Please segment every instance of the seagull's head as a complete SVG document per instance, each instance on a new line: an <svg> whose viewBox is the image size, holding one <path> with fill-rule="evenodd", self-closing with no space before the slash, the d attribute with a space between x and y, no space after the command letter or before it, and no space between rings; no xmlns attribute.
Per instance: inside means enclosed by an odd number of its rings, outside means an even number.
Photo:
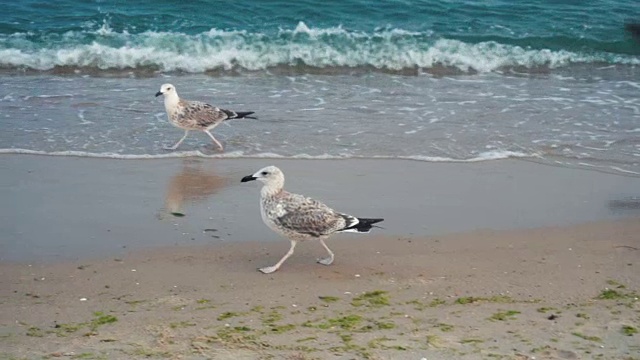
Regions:
<svg viewBox="0 0 640 360"><path fill-rule="evenodd" d="M282 171L278 167L274 166L268 166L259 170L251 175L246 176L242 178L241 182L246 182L250 181L257 180L263 183L267 186L275 186L281 188L284 184L284 175Z"/></svg>
<svg viewBox="0 0 640 360"><path fill-rule="evenodd" d="M175 87L171 84L163 84L160 89L155 95L157 97L161 95L163 95L166 97L175 94L177 94Z"/></svg>

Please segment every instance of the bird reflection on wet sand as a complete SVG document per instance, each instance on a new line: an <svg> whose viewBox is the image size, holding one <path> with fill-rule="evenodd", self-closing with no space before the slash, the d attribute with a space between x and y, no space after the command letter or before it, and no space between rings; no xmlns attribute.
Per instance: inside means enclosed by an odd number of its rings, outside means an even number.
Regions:
<svg viewBox="0 0 640 360"><path fill-rule="evenodd" d="M180 217L185 216L183 209L184 203L194 203L203 201L223 188L228 182L227 178L217 175L213 169L210 163L204 163L198 160L185 160L181 171L172 177L168 185L165 198L165 210L174 216Z"/></svg>

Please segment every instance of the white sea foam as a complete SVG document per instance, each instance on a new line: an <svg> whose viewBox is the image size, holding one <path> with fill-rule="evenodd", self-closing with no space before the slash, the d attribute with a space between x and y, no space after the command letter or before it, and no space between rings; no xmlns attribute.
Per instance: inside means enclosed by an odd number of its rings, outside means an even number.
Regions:
<svg viewBox="0 0 640 360"><path fill-rule="evenodd" d="M123 154L108 152L98 153L79 151L55 151L49 152L36 150L22 149L0 149L0 154L16 154L77 157L98 158L104 158L130 160L162 159L173 158L197 157L206 158L227 158L231 159L244 158L292 159L328 160L339 159L398 159L431 162L475 162L496 160L512 158L530 158L539 157L539 154L530 154L519 152L495 150L481 153L474 157L462 159L451 158L447 157L437 157L418 155L396 156L356 156L348 154L334 155L328 154L312 155L304 153L291 156L287 156L274 153L268 153L246 154L241 151L237 151L218 154L206 154L199 151L182 151L163 154Z"/></svg>
<svg viewBox="0 0 640 360"><path fill-rule="evenodd" d="M632 170L625 169L615 166L610 166L611 169L622 173L636 175L640 175L640 172L630 171Z"/></svg>
<svg viewBox="0 0 640 360"><path fill-rule="evenodd" d="M46 42L44 46L31 40L24 34L0 35L0 66L46 70L61 66L82 68L115 69L156 68L162 71L182 71L196 73L212 70L240 68L250 70L262 70L278 66L297 66L301 64L312 67L370 67L395 70L411 68L429 68L439 65L454 67L464 71L490 72L504 67L517 66L531 67L540 66L557 67L575 63L611 62L618 64L640 64L640 57L605 54L584 54L572 52L530 49L490 41L473 44L451 39L436 39L431 34L406 31L401 29L386 29L369 32L350 31L341 27L323 28L311 28L302 22L294 30L282 29L276 34L251 33L246 31L227 31L215 29L194 35L180 33L147 31L139 34L119 33L106 28L91 32L68 32L61 40ZM87 44L86 39L101 35ZM628 82L628 86L637 86L636 82Z"/></svg>

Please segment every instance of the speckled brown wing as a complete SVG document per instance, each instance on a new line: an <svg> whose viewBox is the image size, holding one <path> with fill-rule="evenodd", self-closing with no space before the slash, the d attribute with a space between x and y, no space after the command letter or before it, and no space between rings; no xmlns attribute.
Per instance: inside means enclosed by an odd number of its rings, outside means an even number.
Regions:
<svg viewBox="0 0 640 360"><path fill-rule="evenodd" d="M287 230L302 234L306 234L315 237L319 237L331 234L345 227L346 221L343 215L335 212L334 210L316 200L295 194L288 194L287 201L282 201L281 204L285 213L273 220L279 226Z"/></svg>
<svg viewBox="0 0 640 360"><path fill-rule="evenodd" d="M184 101L182 116L191 120L198 126L204 128L210 127L218 124L229 118L229 114L223 110L206 103L195 101Z"/></svg>

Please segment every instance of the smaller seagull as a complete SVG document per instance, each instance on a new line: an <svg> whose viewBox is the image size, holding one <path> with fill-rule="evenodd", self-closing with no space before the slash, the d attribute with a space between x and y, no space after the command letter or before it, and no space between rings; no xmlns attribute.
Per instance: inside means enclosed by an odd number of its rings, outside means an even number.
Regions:
<svg viewBox="0 0 640 360"><path fill-rule="evenodd" d="M216 107L203 102L180 99L175 88L172 84L163 84L155 96L164 95L164 102L166 111L170 122L175 126L185 130L184 136L174 145L170 147L164 147L168 150L175 150L187 137L190 130L199 130L205 132L213 141L218 147L220 151L224 150L222 144L212 135L210 131L224 121L232 119L244 119L242 118L257 119L254 117L249 117L255 112L237 112Z"/></svg>
<svg viewBox="0 0 640 360"><path fill-rule="evenodd" d="M319 201L283 190L284 182L284 174L280 169L274 166L268 166L251 175L243 177L241 182L257 180L264 184L261 190L260 204L262 219L269 228L289 239L291 243L290 250L274 265L257 269L266 274L277 271L280 267L293 253L297 242L310 239L317 239L328 252L329 257L317 260L319 264L332 265L334 258L334 254L323 241L335 232L347 232L368 233L375 224L384 220L380 218L371 219L365 218L357 218L353 216L337 212Z"/></svg>

